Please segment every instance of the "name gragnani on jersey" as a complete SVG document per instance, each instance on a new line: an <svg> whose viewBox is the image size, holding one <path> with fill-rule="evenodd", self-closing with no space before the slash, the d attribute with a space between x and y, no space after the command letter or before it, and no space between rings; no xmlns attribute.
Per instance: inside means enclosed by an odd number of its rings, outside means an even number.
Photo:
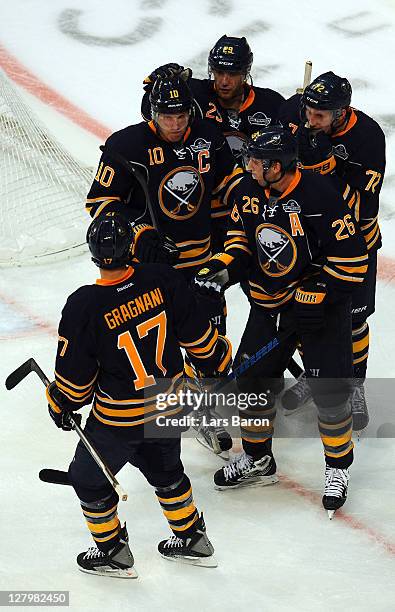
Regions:
<svg viewBox="0 0 395 612"><path fill-rule="evenodd" d="M55 373L55 381L69 402L72 410L93 402L92 415L104 425L120 427L132 427L136 435L141 435L141 426L156 419L158 415L171 416L179 413L183 407L172 405L158 413L156 394L178 393L183 384L184 359L180 349L181 344L202 372L213 367L211 360L219 332L202 313L194 294L190 291L181 275L168 266L136 263L114 281L99 279L96 284L83 286L70 296L63 310L59 328L59 337Z"/></svg>
<svg viewBox="0 0 395 612"><path fill-rule="evenodd" d="M246 138L258 129L272 124L277 117L280 108L284 101L283 96L274 90L244 83L244 100L239 110L224 108L216 94L214 81L207 79L198 79L192 78L187 81L195 100L196 111L202 118L216 123L226 138L236 160L241 160L241 150ZM141 111L144 118L149 121L151 117L151 112L148 93L146 91L142 101Z"/></svg>
<svg viewBox="0 0 395 612"><path fill-rule="evenodd" d="M234 259L244 259L249 271L249 290L251 299L256 305L269 309L278 309L292 299L295 290L302 280L321 271L327 283L343 291L350 291L362 282L367 269L368 257L364 240L338 190L334 188L329 177L323 177L297 170L292 182L283 194L262 187L249 175L245 175L231 191L228 197L232 207L224 254L217 256L229 267Z"/></svg>
<svg viewBox="0 0 395 612"><path fill-rule="evenodd" d="M330 136L333 143L333 155L334 167L330 168L333 180L341 191L346 204L352 211L366 240L368 250L381 248L381 235L378 222L379 198L384 176L386 163L385 152L385 135L376 121L361 111L354 108L349 109L346 126L340 131ZM283 124L289 126L295 135L300 123L300 95L295 95L285 102L280 112L280 117ZM324 174L329 170L318 164L310 170Z"/></svg>
<svg viewBox="0 0 395 612"><path fill-rule="evenodd" d="M230 150L217 127L201 120L195 120L185 133L182 143L173 144L161 139L153 122L135 124L115 133L106 141L106 148L115 150L142 171L147 180L150 197L157 214L159 226L162 232L172 238L179 248L180 256L176 268L189 268L204 263L210 258L212 249L220 250L223 242L229 209L223 202L223 196L228 186L243 171L236 166ZM125 168L117 163L104 151L99 164L99 168L87 198L87 209L93 217L113 211L120 212L132 221L136 221L140 224L152 224L142 189L134 180Z"/></svg>

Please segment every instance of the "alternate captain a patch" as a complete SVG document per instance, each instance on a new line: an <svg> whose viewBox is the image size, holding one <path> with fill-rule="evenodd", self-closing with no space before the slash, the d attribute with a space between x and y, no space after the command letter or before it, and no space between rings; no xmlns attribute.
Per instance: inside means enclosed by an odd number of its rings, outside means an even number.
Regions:
<svg viewBox="0 0 395 612"><path fill-rule="evenodd" d="M256 229L256 236L258 259L263 272L269 276L278 277L285 275L292 269L295 263L297 254L296 244L290 235L282 227L267 223L259 225Z"/></svg>

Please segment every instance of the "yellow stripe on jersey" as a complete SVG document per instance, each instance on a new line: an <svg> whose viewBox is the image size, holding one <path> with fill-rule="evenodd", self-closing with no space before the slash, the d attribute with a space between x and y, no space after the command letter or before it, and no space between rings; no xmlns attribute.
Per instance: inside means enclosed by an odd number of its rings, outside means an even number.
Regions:
<svg viewBox="0 0 395 612"><path fill-rule="evenodd" d="M230 175L226 175L219 185L214 188L212 192L214 196L215 195L218 194L221 190L225 188L228 183L234 179L234 178L244 174L244 172L240 167L236 166L235 167Z"/></svg>
<svg viewBox="0 0 395 612"><path fill-rule="evenodd" d="M197 346L208 338L210 334L213 330L213 327L210 321L207 331L203 334L204 335L197 340L196 340L190 343L186 343L180 342L180 345L185 348L187 348Z"/></svg>
<svg viewBox="0 0 395 612"><path fill-rule="evenodd" d="M363 282L364 278L362 277L359 278L354 276L348 276L337 273L336 271L325 265L324 267L323 265L323 270L332 276L336 278L350 282L355 282L359 283Z"/></svg>

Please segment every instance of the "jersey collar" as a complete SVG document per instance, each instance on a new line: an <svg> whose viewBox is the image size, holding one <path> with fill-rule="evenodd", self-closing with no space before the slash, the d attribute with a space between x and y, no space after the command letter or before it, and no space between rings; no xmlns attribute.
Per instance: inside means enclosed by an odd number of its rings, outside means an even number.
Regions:
<svg viewBox="0 0 395 612"><path fill-rule="evenodd" d="M343 129L339 132L334 133L331 138L336 138L343 135L353 128L356 123L358 118L356 114L354 109L351 109L351 113L346 125L344 129Z"/></svg>
<svg viewBox="0 0 395 612"><path fill-rule="evenodd" d="M280 195L278 199L281 199L289 195L297 186L300 181L301 177L301 173L299 169L297 167L295 173L295 174L292 180L286 190ZM270 187L264 190L266 197L269 198L270 194Z"/></svg>
<svg viewBox="0 0 395 612"><path fill-rule="evenodd" d="M121 283L125 281L133 275L134 271L133 267L129 267L125 273L120 276L116 278L111 280L105 279L100 278L96 280L96 284L102 286L113 286Z"/></svg>
<svg viewBox="0 0 395 612"><path fill-rule="evenodd" d="M247 96L239 110L239 112L242 112L252 105L255 99L255 93L252 87L248 85L245 86L249 87L249 91L248 96Z"/></svg>
<svg viewBox="0 0 395 612"><path fill-rule="evenodd" d="M148 122L148 125L151 130L157 137L171 145L175 145L178 143L172 143L168 141L167 141L161 137L159 132L156 127L153 120L152 120ZM183 137L183 142L186 142L191 132L191 128L188 126L186 131Z"/></svg>

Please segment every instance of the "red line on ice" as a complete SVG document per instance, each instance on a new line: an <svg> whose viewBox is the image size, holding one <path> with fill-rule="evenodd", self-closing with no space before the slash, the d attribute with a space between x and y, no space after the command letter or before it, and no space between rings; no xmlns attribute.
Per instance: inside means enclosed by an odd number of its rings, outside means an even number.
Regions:
<svg viewBox="0 0 395 612"><path fill-rule="evenodd" d="M9 306L13 309L31 324L33 328L32 330L27 329L16 333L12 336L0 337L0 339L12 339L24 337L35 334L39 332L43 332L57 337L57 329L51 324L31 313L25 306L6 295L0 293L0 301Z"/></svg>
<svg viewBox="0 0 395 612"><path fill-rule="evenodd" d="M0 64L9 77L19 85L48 105L53 107L59 112L75 123L103 140L107 138L111 132L111 130L89 116L86 112L74 105L54 90L43 83L4 48L0 44Z"/></svg>
<svg viewBox="0 0 395 612"><path fill-rule="evenodd" d="M338 522L342 522L350 528L365 535L371 540L382 547L388 553L392 556L395 556L395 544L391 543L385 536L357 519L343 510L338 510L332 520ZM297 495L306 499L316 507L322 507L321 497L321 495L307 489L302 485L291 479L283 473L279 474L280 480L280 485L292 491ZM322 508L323 516L323 520L329 520L324 516L325 510Z"/></svg>

